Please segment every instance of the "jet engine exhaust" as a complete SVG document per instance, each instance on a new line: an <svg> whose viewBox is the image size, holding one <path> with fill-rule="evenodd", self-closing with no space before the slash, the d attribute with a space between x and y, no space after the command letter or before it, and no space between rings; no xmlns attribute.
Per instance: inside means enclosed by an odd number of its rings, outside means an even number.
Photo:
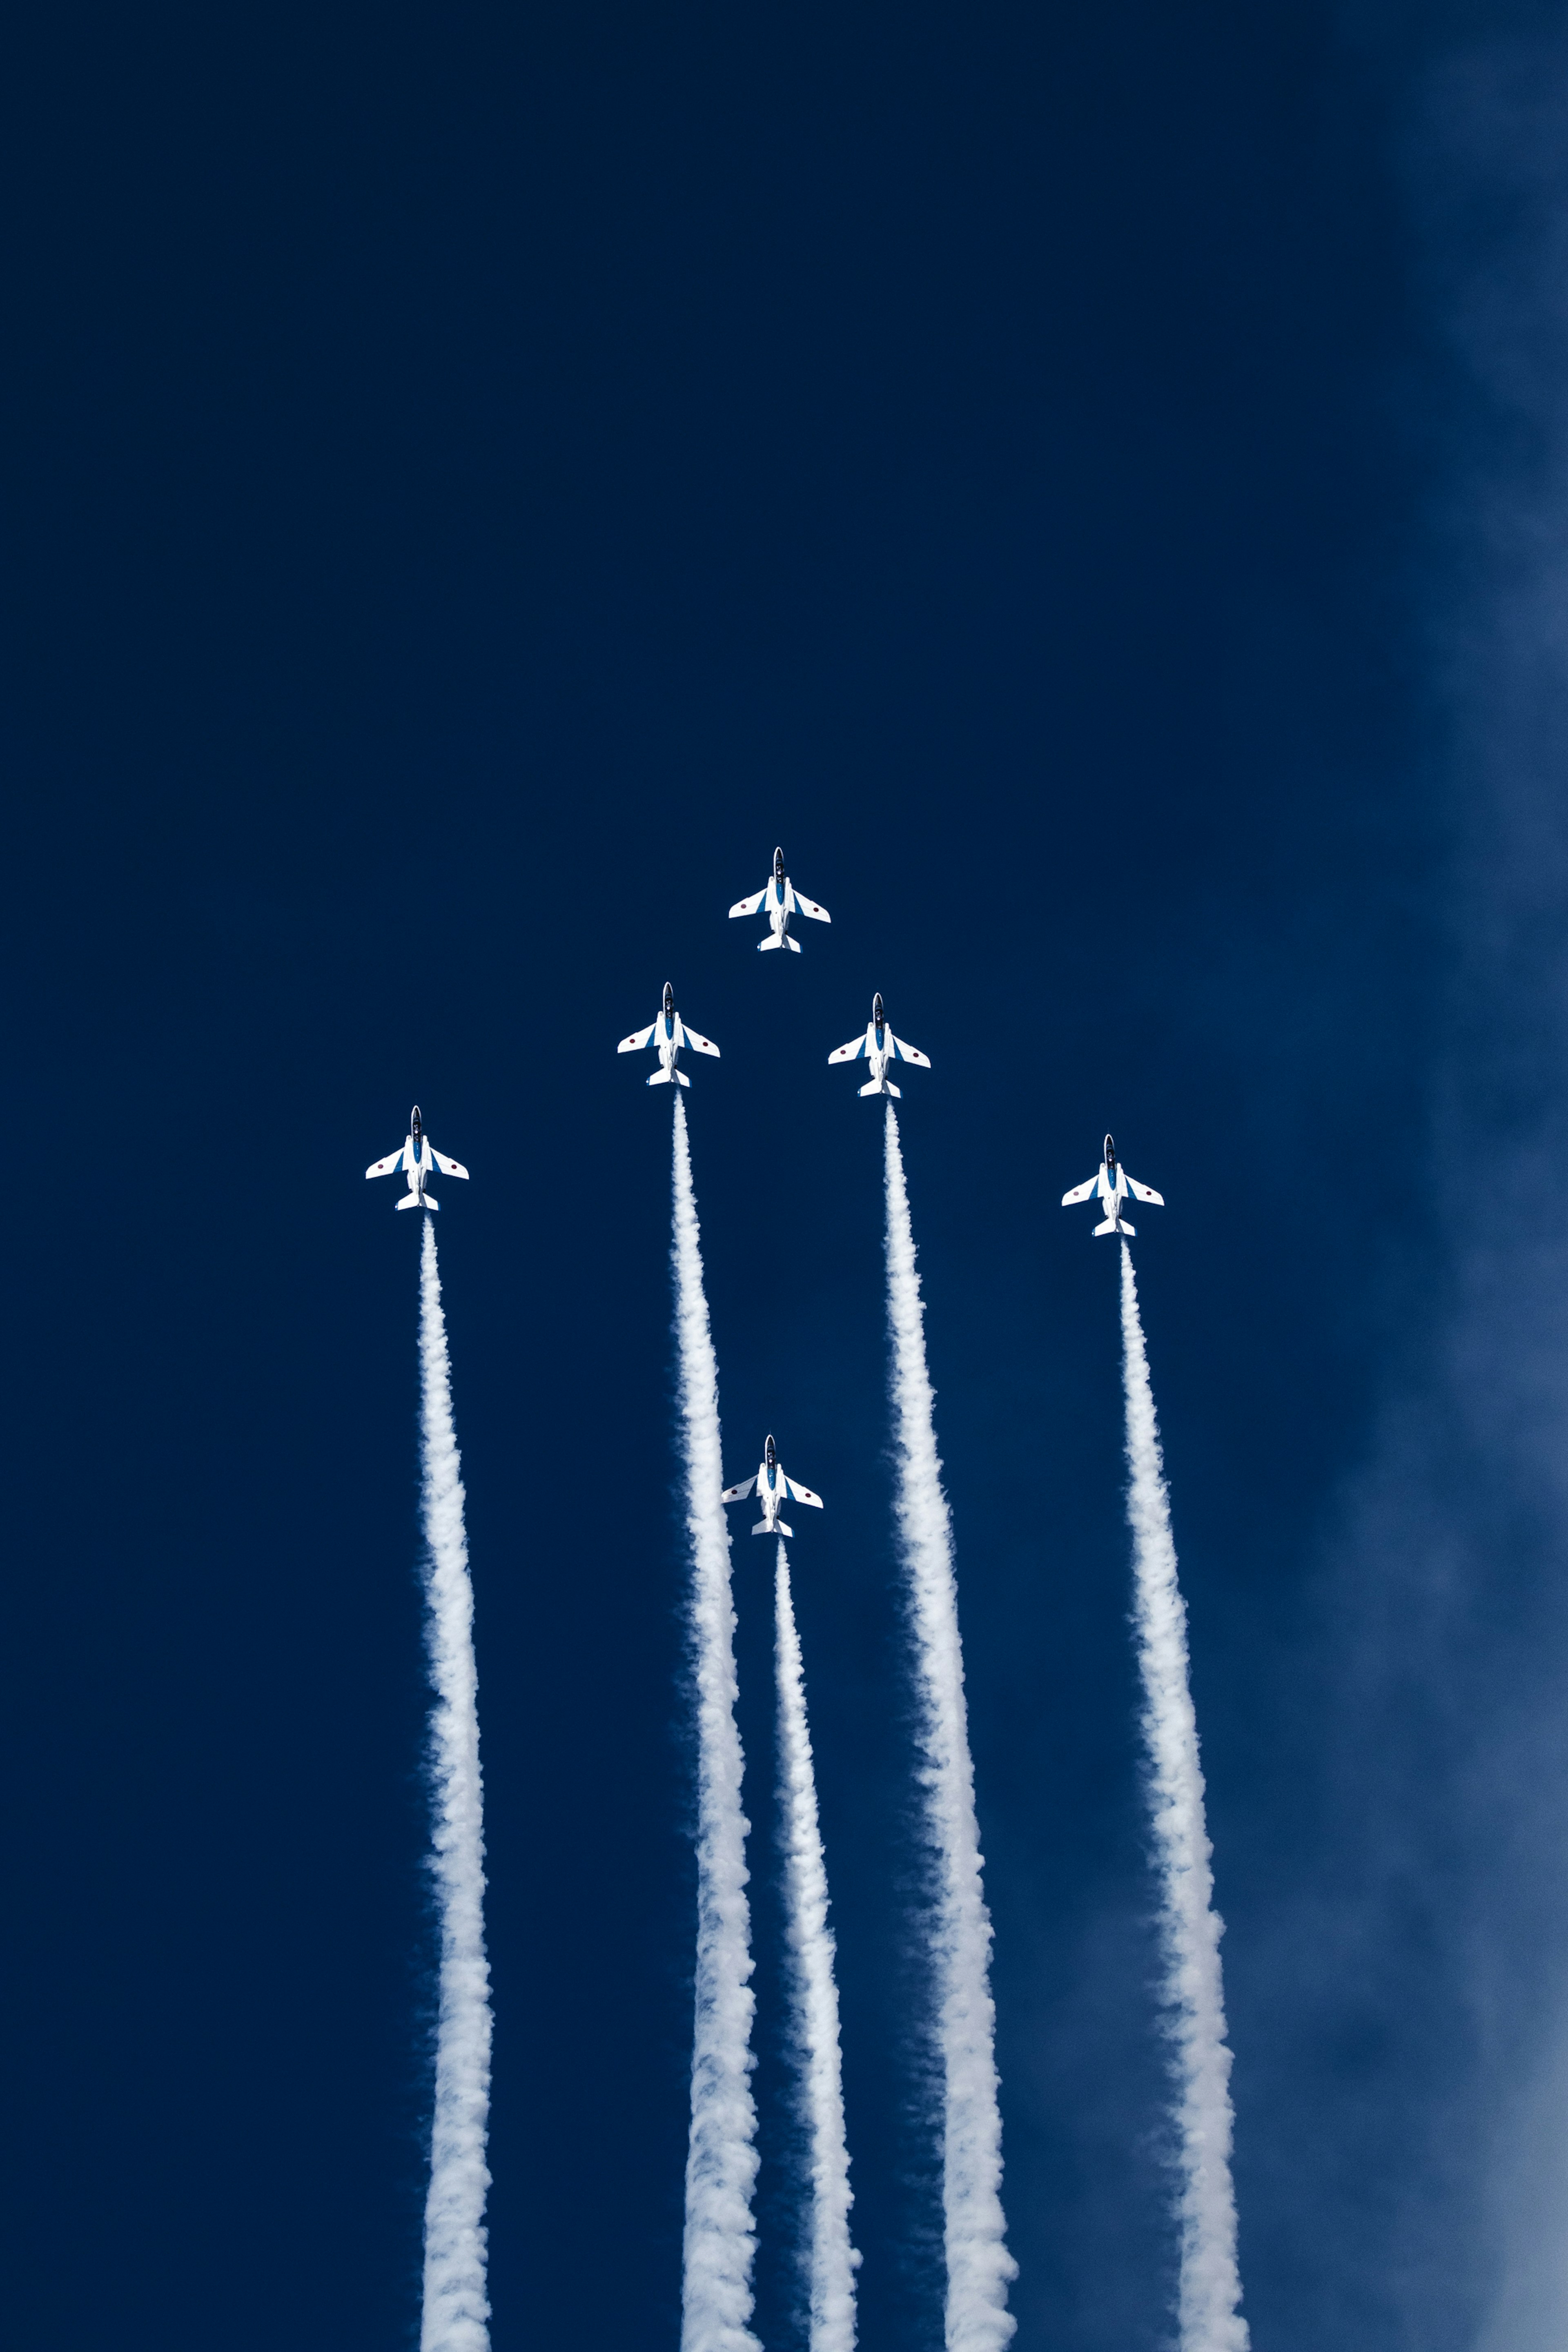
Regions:
<svg viewBox="0 0 1568 2352"><path fill-rule="evenodd" d="M947 2276L946 2343L952 2352L1001 2352L1016 2330L1005 2296L1018 2268L1005 2243L994 2004L988 1978L993 1929L984 1898L967 1724L950 1516L937 1454L920 1285L896 1113L889 1103L885 1129L886 1241L900 1478L897 1509L915 1635L921 1780L937 1876L929 1930L944 2086L943 2191Z"/></svg>
<svg viewBox="0 0 1568 2352"><path fill-rule="evenodd" d="M430 1774L433 1811L431 1867L440 1912L439 2000L430 2178L426 2208L421 2352L488 2352L487 2233L482 2221L488 2188L487 2142L492 2023L483 1919L484 1855L472 1592L464 1522L464 1496L451 1403L449 1363L433 1222L424 1220L421 1273L422 1453L427 1652L436 1700L430 1721Z"/></svg>
<svg viewBox="0 0 1568 2352"><path fill-rule="evenodd" d="M812 2195L809 2242L809 2352L853 2352L856 2337L855 2273L861 2258L851 2243L848 2219L852 2199L843 2095L838 2000L835 1974L835 1939L828 1923L828 1895L804 1685L804 1671L784 1544L780 1540L775 1561L775 1619L780 1812L779 1839L784 1867L789 1979L802 2116L808 2137Z"/></svg>
<svg viewBox="0 0 1568 2352"><path fill-rule="evenodd" d="M698 1735L698 1920L691 2097L684 2231L681 2352L761 2352L751 2327L755 2238L752 2202L758 2166L750 2040L754 2006L745 1845L749 1825L742 1811L742 1754L735 1715L737 1686L728 1528L724 1514L716 1364L705 1294L684 1104L677 1096L673 1121L673 1259L689 1536L691 1540L690 1642Z"/></svg>
<svg viewBox="0 0 1568 2352"><path fill-rule="evenodd" d="M1130 1521L1133 1534L1139 1656L1144 1694L1142 1727L1148 1757L1148 1794L1162 1878L1164 1995L1173 2048L1182 2168L1179 2321L1181 2352L1247 2352L1249 2332L1240 2311L1237 2214L1231 2168L1233 2122L1220 1952L1222 1924L1215 1911L1194 1710L1191 1696L1184 1601L1180 1591L1160 1443L1131 1253L1121 1243L1121 1295Z"/></svg>

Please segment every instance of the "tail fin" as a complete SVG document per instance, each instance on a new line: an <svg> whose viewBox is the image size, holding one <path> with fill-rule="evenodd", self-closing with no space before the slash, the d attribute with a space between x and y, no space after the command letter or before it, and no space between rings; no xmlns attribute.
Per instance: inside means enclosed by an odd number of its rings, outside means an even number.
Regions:
<svg viewBox="0 0 1568 2352"><path fill-rule="evenodd" d="M784 943L778 935L771 933L758 942L759 951L777 950Z"/></svg>

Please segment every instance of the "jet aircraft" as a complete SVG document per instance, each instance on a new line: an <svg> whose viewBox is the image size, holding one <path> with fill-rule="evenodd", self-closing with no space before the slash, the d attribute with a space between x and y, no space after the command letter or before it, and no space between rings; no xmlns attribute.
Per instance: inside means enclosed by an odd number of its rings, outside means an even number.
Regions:
<svg viewBox="0 0 1568 2352"><path fill-rule="evenodd" d="M752 916L763 908L765 900L771 933L758 942L760 952L785 949L799 954L799 942L787 931L791 914L796 911L826 923L832 920L826 908L795 890L785 872L782 847L775 848L772 875L763 889L736 903L729 911L731 919Z"/></svg>
<svg viewBox="0 0 1568 2352"><path fill-rule="evenodd" d="M823 1507L821 1497L784 1474L778 1461L773 1437L767 1435L763 1460L754 1478L749 1478L724 1491L722 1500L726 1504L745 1499L754 1492L760 1498L763 1517L752 1531L755 1535L775 1534L793 1538L794 1530L778 1516L787 1498L818 1508Z"/></svg>
<svg viewBox="0 0 1568 2352"><path fill-rule="evenodd" d="M886 1076L889 1060L896 1059L926 1068L931 1066L928 1055L895 1036L887 1022L880 992L874 994L871 1018L863 1035L834 1050L827 1058L830 1064L848 1062L864 1055L872 1072L869 1081L858 1089L862 1097L879 1092L901 1099L901 1089Z"/></svg>
<svg viewBox="0 0 1568 2352"><path fill-rule="evenodd" d="M437 1171L446 1175L468 1181L469 1172L466 1167L436 1150L423 1131L420 1109L416 1106L411 1112L410 1131L402 1149L370 1166L365 1172L369 1180L404 1170L407 1178L407 1193L395 1203L399 1211L422 1207L434 1213L440 1206L437 1199L426 1189L430 1176Z"/></svg>
<svg viewBox="0 0 1568 2352"><path fill-rule="evenodd" d="M690 1086L689 1076L677 1067L677 1056L682 1046L689 1045L695 1051L719 1058L720 1050L716 1044L684 1024L676 1010L672 986L666 982L659 1013L653 1023L620 1041L616 1050L622 1054L641 1050L654 1042L661 1066L646 1081L650 1087L675 1083L683 1087Z"/></svg>
<svg viewBox="0 0 1568 2352"><path fill-rule="evenodd" d="M1099 1174L1064 1193L1062 1206L1077 1205L1095 1195L1107 1205L1104 1220L1093 1229L1096 1236L1119 1233L1131 1238L1136 1231L1121 1214L1121 1204L1131 1194L1141 1202L1164 1206L1163 1198L1157 1191L1129 1177L1118 1159L1112 1137L1108 1134L1104 1139L1104 1154Z"/></svg>

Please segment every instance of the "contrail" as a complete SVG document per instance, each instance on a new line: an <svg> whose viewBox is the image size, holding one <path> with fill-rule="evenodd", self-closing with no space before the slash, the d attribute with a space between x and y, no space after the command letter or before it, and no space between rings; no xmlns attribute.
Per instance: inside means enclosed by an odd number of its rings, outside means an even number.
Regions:
<svg viewBox="0 0 1568 2352"><path fill-rule="evenodd" d="M716 1367L705 1297L684 1105L678 1096L674 1108L673 1255L692 1565L690 1630L698 1720L698 1928L695 1980L695 2020L683 2263L682 2352L761 2352L750 2327L755 2240L751 2201L757 2171L750 2038L754 2005L744 1846L749 1825L742 1811L742 1753L735 1718L736 1681L729 1538L724 1512Z"/></svg>
<svg viewBox="0 0 1568 2352"><path fill-rule="evenodd" d="M1121 1310L1130 1489L1127 1507L1134 1538L1137 1626L1144 1696L1143 1727L1150 1764L1149 1795L1163 1880L1165 1999L1171 2012L1180 2095L1182 2251L1179 2312L1181 2352L1247 2352L1249 2333L1240 2312L1237 2215L1230 2165L1233 2123L1219 1947L1223 1926L1213 1906L1212 1849L1206 1832L1194 1711L1190 1691L1184 1603L1179 1587L1163 1462L1131 1253L1121 1243Z"/></svg>
<svg viewBox="0 0 1568 2352"><path fill-rule="evenodd" d="M898 1510L916 1636L921 1765L928 1827L937 1863L937 1889L931 1927L944 2084L944 2232L947 2271L946 2343L949 2352L997 2352L1010 2341L1017 2324L1006 2308L1006 2290L1018 2267L1007 2250L1001 2197L1001 2129L989 1966L992 1929L984 1894L967 1726L950 1516L940 1474L922 1328L923 1312L896 1116L889 1104L885 1131L889 1304L894 1351L893 1391L899 1421L900 1486Z"/></svg>
<svg viewBox="0 0 1568 2352"><path fill-rule="evenodd" d="M861 2258L851 2243L847 2221L851 2201L840 2055L838 2002L834 1972L835 1939L827 1923L828 1895L805 1695L803 1664L794 1612L787 1556L782 1539L777 1548L775 1594L781 1845L784 1853L794 2021L802 2082L802 2105L809 2133L813 2200L810 2246L810 2352L851 2352L856 2341L855 2273Z"/></svg>
<svg viewBox="0 0 1568 2352"><path fill-rule="evenodd" d="M426 1638L436 1703L431 1720L431 1773L434 1813L432 1869L438 1891L441 1953L431 2174L426 2203L421 2352L486 2352L489 2344L484 2206L490 2178L486 2160L492 2017L483 1927L484 1853L471 1588L434 1223L426 1216L421 1259L421 1334Z"/></svg>

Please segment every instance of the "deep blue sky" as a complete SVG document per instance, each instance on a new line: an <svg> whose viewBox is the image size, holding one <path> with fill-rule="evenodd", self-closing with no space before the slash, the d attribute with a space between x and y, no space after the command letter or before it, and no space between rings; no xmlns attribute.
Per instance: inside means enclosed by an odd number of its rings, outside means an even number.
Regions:
<svg viewBox="0 0 1568 2352"><path fill-rule="evenodd" d="M911 1969L906 1658L891 1540L878 1112L825 1064L879 989L930 1055L906 1089L904 1139L958 1546L984 1843L1021 2352L1149 2352L1167 2340L1173 2247L1129 1640L1113 1255L1055 1205L1112 1129L1170 1207L1142 1218L1138 1259L1192 1625L1237 2071L1242 2267L1258 2352L1533 2352L1510 2236L1512 2104L1550 2047L1563 1983L1561 9L1299 5L122 11L14 16L4 40L0 382L9 1130L3 2333L48 2347L401 2346L415 2340L428 2093L415 1402L415 1220L363 1168L426 1119L472 1171L440 1231L477 1592L497 2024L491 2217L495 2345L672 2347L689 2034L689 1763L680 1687L680 1537L668 1268L668 1104L611 1051L668 979L722 1050L689 1098L730 1475L754 1465L766 1429L828 1508L794 1550L837 1929L866 2352L934 2352L942 2338L932 2150ZM759 2325L770 2352L800 2345L772 1853L770 1608L765 1547L737 1535L742 1727L753 1827L763 2110ZM833 913L799 958L761 958L728 903L762 882L773 845Z"/></svg>

